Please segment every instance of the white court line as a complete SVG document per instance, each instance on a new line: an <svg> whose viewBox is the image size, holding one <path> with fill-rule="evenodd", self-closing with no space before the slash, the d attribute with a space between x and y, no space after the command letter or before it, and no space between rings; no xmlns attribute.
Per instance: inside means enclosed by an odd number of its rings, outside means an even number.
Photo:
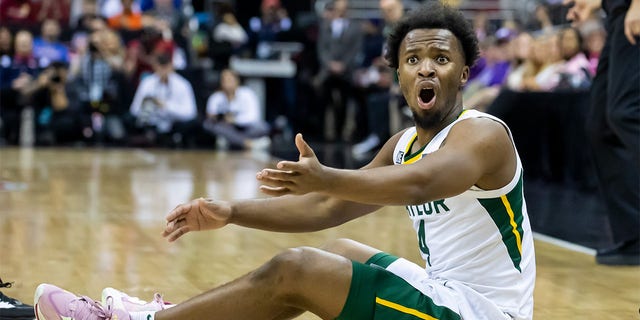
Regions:
<svg viewBox="0 0 640 320"><path fill-rule="evenodd" d="M555 245L569 250L578 252L590 255L595 256L597 251L594 249L579 245L563 240L542 234L533 232L533 238L536 240L541 241Z"/></svg>

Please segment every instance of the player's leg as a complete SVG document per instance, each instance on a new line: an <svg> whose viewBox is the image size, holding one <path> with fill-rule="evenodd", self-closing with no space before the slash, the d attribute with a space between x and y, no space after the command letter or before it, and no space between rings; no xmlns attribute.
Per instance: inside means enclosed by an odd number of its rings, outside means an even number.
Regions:
<svg viewBox="0 0 640 320"><path fill-rule="evenodd" d="M347 258L347 259L358 262L363 263L367 262L370 258L377 254L381 252L381 250L377 249L353 240L344 238L333 240L325 244L322 248L323 250L334 253Z"/></svg>
<svg viewBox="0 0 640 320"><path fill-rule="evenodd" d="M343 307L350 289L352 272L352 262L344 257L318 249L305 247L286 250L256 270L240 278L181 303L172 308L163 310L155 314L156 320L176 319L285 319L299 314L299 310L308 310L325 319L333 319L339 315Z"/></svg>

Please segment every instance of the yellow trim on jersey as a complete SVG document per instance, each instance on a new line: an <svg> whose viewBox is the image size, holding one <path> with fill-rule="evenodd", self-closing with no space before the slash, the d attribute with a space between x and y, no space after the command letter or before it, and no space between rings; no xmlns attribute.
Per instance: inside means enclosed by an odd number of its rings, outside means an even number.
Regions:
<svg viewBox="0 0 640 320"><path fill-rule="evenodd" d="M417 139L417 132L415 132L411 137L405 149L405 155L410 155L411 149L413 145ZM423 154L422 152L419 152L411 158L407 160L404 159L404 156L401 163L404 164L410 164L415 162L421 159Z"/></svg>
<svg viewBox="0 0 640 320"><path fill-rule="evenodd" d="M437 320L437 318L435 318L427 314L421 312L417 310L406 307L378 297L376 297L376 303L395 310L418 317L418 318L428 320Z"/></svg>
<svg viewBox="0 0 640 320"><path fill-rule="evenodd" d="M502 195L501 198L502 202L504 205L506 209L509 216L509 221L512 227L512 231L516 238L516 241L517 247L521 255L522 255L522 245L521 236L517 229L517 225L515 221L515 216L510 204L506 196L507 195Z"/></svg>

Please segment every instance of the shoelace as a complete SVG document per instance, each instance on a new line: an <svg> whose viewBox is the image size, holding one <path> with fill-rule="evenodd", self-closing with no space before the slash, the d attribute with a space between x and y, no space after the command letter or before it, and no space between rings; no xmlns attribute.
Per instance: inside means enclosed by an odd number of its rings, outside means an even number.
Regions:
<svg viewBox="0 0 640 320"><path fill-rule="evenodd" d="M154 296L154 301L160 305L163 310L165 309L165 303L161 294L159 293L155 293Z"/></svg>
<svg viewBox="0 0 640 320"><path fill-rule="evenodd" d="M111 319L112 313L112 302L110 303L107 299L107 308L103 307L101 303L94 300L86 296L80 296L72 301L71 304L78 309L72 309L75 318L76 316L80 317L79 320L89 318L90 315L97 315L101 319Z"/></svg>
<svg viewBox="0 0 640 320"><path fill-rule="evenodd" d="M0 281L0 288L11 288L13 284L13 282L3 282L1 278Z"/></svg>

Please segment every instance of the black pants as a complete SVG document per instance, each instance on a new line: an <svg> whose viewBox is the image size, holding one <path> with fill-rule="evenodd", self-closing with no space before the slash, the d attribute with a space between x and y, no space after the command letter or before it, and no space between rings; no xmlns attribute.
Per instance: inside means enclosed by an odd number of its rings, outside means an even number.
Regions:
<svg viewBox="0 0 640 320"><path fill-rule="evenodd" d="M613 240L619 242L637 239L640 235L640 45L631 45L624 35L624 25L625 11L607 18L607 39L600 58L596 76L592 85L590 110L586 122L586 129L591 144L600 190L604 200L609 218Z"/></svg>

